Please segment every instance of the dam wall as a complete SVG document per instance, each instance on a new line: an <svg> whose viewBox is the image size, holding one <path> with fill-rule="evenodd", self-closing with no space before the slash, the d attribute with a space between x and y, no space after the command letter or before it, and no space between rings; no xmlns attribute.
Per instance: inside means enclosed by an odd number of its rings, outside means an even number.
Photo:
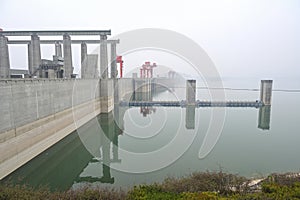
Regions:
<svg viewBox="0 0 300 200"><path fill-rule="evenodd" d="M0 122L0 179L1 179L39 154L102 112L110 112L113 108L113 80L85 79L22 79L16 80L0 80L0 109L1 113Z"/></svg>
<svg viewBox="0 0 300 200"><path fill-rule="evenodd" d="M94 79L85 79L81 80L71 79L61 79L27 80L0 80L0 108L1 112L0 125L0 143L16 135L22 134L22 131L18 128L44 118L58 113L62 111L79 105L88 101L99 99L100 93L98 82L100 80ZM7 131L13 130L14 135L8 135L4 136Z"/></svg>
<svg viewBox="0 0 300 200"><path fill-rule="evenodd" d="M118 100L115 102L122 100L128 100L133 97L134 91L134 82L135 80L131 78L121 78L123 79L118 79L116 84L115 85L115 90L117 95L118 95L116 100Z"/></svg>

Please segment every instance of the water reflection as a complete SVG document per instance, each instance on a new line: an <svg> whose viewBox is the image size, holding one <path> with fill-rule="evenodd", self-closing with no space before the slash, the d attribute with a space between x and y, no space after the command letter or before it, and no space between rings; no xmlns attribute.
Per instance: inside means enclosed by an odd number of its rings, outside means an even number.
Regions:
<svg viewBox="0 0 300 200"><path fill-rule="evenodd" d="M115 184L118 177L114 177L115 171L112 174L111 165L114 163L119 163L123 161L119 158L119 139L124 130L124 116L129 107L120 107L116 103L113 112L100 115L83 126L73 133L68 136L61 141L38 156L27 164L23 166L7 177L3 181L10 180L15 183L28 184L35 187L42 185L46 185L52 190L65 190L70 188L76 183L80 184L84 182L96 182L106 184ZM265 130L270 129L271 113L271 106L259 107L258 122L258 128ZM175 108L178 109L185 109L185 126L186 130L195 129L195 123L196 106L188 106L185 108ZM139 112L144 116L151 115L156 115L156 107L141 107ZM201 113L201 108L197 108L197 112ZM240 112L246 111L240 107ZM99 124L101 129L103 131L99 131ZM94 171L90 170L92 166ZM143 93L141 96L144 98Z"/></svg>
<svg viewBox="0 0 300 200"><path fill-rule="evenodd" d="M76 133L75 133L68 136L55 145L45 151L36 157L31 161L14 172L1 181L5 182L8 181L13 183L22 184L27 184L33 187L39 187L40 185L44 185L48 186L52 190L65 190L71 187L73 183L79 176L82 171L93 157L86 149L82 143L80 139Z"/></svg>
<svg viewBox="0 0 300 200"><path fill-rule="evenodd" d="M112 112L105 114L100 114L96 119L89 122L81 128L85 132L86 136L85 139L92 135L99 135L88 139L91 140L100 139L93 142L97 145L91 145L97 149L99 157L94 157L83 143L86 142L75 132L71 134L55 145L45 151L31 161L2 180L4 182L10 181L9 182L21 184L27 184L34 187L38 187L42 185L46 185L52 190L65 190L71 187L76 182L97 182L113 184L115 179L111 175L110 168L110 164L116 162L121 162L118 153L118 137L122 134L122 130L118 126L115 120ZM102 172L99 172L99 177L85 176L81 176L82 172L92 163L98 163L102 165ZM97 123L101 125L102 132L96 131ZM112 148L112 156L111 153L111 146Z"/></svg>
<svg viewBox="0 0 300 200"><path fill-rule="evenodd" d="M155 107L147 106L141 106L140 109L140 113L144 116L142 117L146 117L148 115L152 114L156 112L156 108Z"/></svg>
<svg viewBox="0 0 300 200"><path fill-rule="evenodd" d="M100 153L100 157L98 158L94 158L88 163L97 163L102 164L102 177L99 178L90 176L80 177L75 181L78 182L93 182L110 183L110 184L114 183L114 177L111 177L110 168L110 164L116 162L122 162L119 158L118 149L118 136L123 133L122 132L122 131L118 126L116 122L113 117L113 113L111 112L107 114L100 114L99 117L99 123L103 132L102 131L98 134L103 134L101 138L103 139L100 141L101 145L99 149ZM112 147L112 159L111 156L111 145Z"/></svg>
<svg viewBox="0 0 300 200"><path fill-rule="evenodd" d="M195 129L195 106L190 106L190 105L186 107L186 115L185 120L186 118L185 122L186 120L185 125L186 129Z"/></svg>
<svg viewBox="0 0 300 200"><path fill-rule="evenodd" d="M262 106L264 107L260 107L259 110L258 124L258 128L262 129L263 130L268 130L270 129L271 113L271 106Z"/></svg>

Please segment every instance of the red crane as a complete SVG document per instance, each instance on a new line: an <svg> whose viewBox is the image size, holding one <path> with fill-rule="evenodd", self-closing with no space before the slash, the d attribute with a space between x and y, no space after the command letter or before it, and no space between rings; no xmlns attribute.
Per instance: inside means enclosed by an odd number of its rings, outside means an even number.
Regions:
<svg viewBox="0 0 300 200"><path fill-rule="evenodd" d="M120 78L124 77L123 76L123 63L122 56L117 56L116 62L120 64Z"/></svg>
<svg viewBox="0 0 300 200"><path fill-rule="evenodd" d="M153 63L152 66L150 62L145 62L140 69L140 78L152 78L153 76L153 68L158 66L155 64L157 63Z"/></svg>

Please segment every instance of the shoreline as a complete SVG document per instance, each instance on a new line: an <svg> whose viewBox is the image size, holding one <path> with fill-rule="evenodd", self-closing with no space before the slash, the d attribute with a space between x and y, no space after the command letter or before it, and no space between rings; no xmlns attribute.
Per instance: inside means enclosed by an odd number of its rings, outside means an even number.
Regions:
<svg viewBox="0 0 300 200"><path fill-rule="evenodd" d="M232 174L225 173L221 171L217 172L208 172L196 172L184 177L178 178L167 178L161 183L157 183L133 186L133 188L126 191L121 188L118 189L105 187L84 187L76 189L70 189L66 191L51 191L46 187L42 186L37 188L33 188L23 185L15 185L8 182L0 184L0 199L27 199L28 195L32 199L118 199L295 199L300 198L300 172L275 173L269 174L267 177L258 179L251 179Z"/></svg>

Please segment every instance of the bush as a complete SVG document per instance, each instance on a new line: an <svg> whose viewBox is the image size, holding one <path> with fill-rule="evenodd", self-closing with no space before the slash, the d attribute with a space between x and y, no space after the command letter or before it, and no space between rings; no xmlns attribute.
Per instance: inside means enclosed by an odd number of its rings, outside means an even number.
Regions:
<svg viewBox="0 0 300 200"><path fill-rule="evenodd" d="M180 178L168 178L163 183L137 186L127 192L120 190L105 188L95 188L87 187L74 190L70 190L63 192L52 192L45 188L39 188L37 189L22 185L18 185L4 184L0 185L0 200L17 200L30 199L37 200L41 199L80 200L95 200L99 199L112 200L124 199L131 200L153 200L157 199L164 200L172 199L179 200L215 200L219 199L224 200L248 200L252 199L263 200L271 200L276 199L280 200L291 199L300 199L300 181L294 176L283 176L279 175L275 177L272 174L262 185L262 189L260 192L247 190L245 183L246 179L235 175L218 172L202 172L198 173L194 173L186 177ZM235 192L231 191L233 186L238 190Z"/></svg>
<svg viewBox="0 0 300 200"><path fill-rule="evenodd" d="M176 193L189 192L204 192L209 191L214 192L218 192L222 194L229 194L233 193L231 188L234 187L237 189L237 192L241 192L243 188L242 187L242 183L246 181L246 179L242 177L236 175L228 174L221 172L197 172L199 173L194 173L189 176L181 178L168 178L162 183L162 187L164 191L172 192Z"/></svg>

